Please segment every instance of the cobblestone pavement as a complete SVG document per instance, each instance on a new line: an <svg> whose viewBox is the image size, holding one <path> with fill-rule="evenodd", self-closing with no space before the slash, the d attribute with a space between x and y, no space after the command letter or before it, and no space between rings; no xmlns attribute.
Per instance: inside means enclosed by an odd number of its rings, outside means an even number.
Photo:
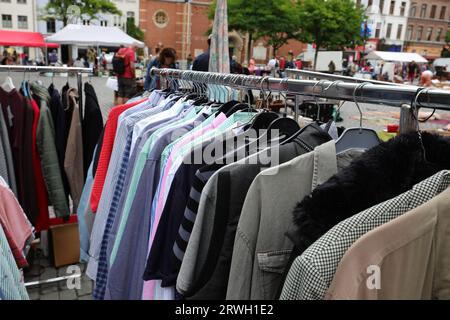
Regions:
<svg viewBox="0 0 450 320"><path fill-rule="evenodd" d="M40 251L38 249L36 256L29 269L25 271L25 283L31 283L37 281L43 281L59 277L68 276L81 272L81 277L73 279L65 280L60 282L35 285L26 287L31 300L92 300L92 282L85 274L85 264L80 264L76 265L69 270L67 266L59 268L52 267L47 257L43 257Z"/></svg>

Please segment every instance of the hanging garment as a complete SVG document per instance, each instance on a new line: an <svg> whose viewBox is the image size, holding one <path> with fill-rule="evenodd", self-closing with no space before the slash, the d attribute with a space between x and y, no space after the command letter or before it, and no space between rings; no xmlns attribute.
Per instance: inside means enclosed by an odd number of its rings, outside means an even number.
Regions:
<svg viewBox="0 0 450 320"><path fill-rule="evenodd" d="M98 204L101 196L112 152L115 141L115 137L118 124L118 119L121 113L130 108L134 106L139 104L146 100L142 100L127 104L122 105L114 107L109 113L108 118L105 126L105 130L102 147L99 159L97 170L95 175L94 180L93 188L90 201L93 213L97 211Z"/></svg>
<svg viewBox="0 0 450 320"><path fill-rule="evenodd" d="M7 182L11 189L14 193L18 199L18 193L17 189L16 176L14 169L14 162L9 139L8 134L8 129L6 121L5 121L3 112L0 112L0 143L2 146L3 151L6 163L6 174L8 178Z"/></svg>
<svg viewBox="0 0 450 320"><path fill-rule="evenodd" d="M330 141L315 148L313 152L305 154L281 165L261 172L254 180L247 194L242 210L237 228L232 257L226 299L274 299L278 288L282 280L281 275L294 245L284 235L292 223L291 212L296 202L304 197L327 180L337 172L338 162L334 141ZM349 152L356 158L361 154L350 150ZM349 157L342 158L347 162Z"/></svg>
<svg viewBox="0 0 450 320"><path fill-rule="evenodd" d="M207 123L211 120L215 121L216 125L224 119L206 119L206 115L201 113L198 117L193 113L189 112L190 121L183 120L179 125L175 123L166 127L167 131L156 131L143 147L142 151L134 170L133 175L138 181L137 188L132 181L129 191L133 192L127 203L124 202L125 209L122 214L120 223L117 223L117 229L114 228L113 239L114 248L110 249L111 273L111 281L108 276L108 291L107 298L112 299L120 299L120 297L129 297L133 299L141 299L143 282L142 277L148 252L148 240L150 235L151 217L148 213L151 209L153 196L157 188L161 171L160 161L162 152L171 142L176 141L180 135L184 136L201 123ZM130 285L126 286L124 280L126 276L131 278ZM130 264L131 260L138 265L133 269ZM137 172L142 167L142 173L138 177ZM141 158L145 161L142 166ZM130 260L127 256L135 257ZM134 243L139 245L131 245Z"/></svg>
<svg viewBox="0 0 450 320"><path fill-rule="evenodd" d="M33 235L33 230L31 225L17 200L11 190L7 187L4 182L0 182L0 226L4 232L13 255L18 266L21 268L28 266L27 262L24 255L24 251L27 241Z"/></svg>
<svg viewBox="0 0 450 320"><path fill-rule="evenodd" d="M50 100L49 107L51 111L54 125L55 129L55 144L59 162L59 166L61 171L61 176L63 181L66 199L68 202L68 197L70 193L70 188L68 183L66 174L64 170L64 161L67 143L68 131L66 128L67 121L66 116L66 112L62 103L61 97L58 91L52 83L49 87L48 90L50 96Z"/></svg>
<svg viewBox="0 0 450 320"><path fill-rule="evenodd" d="M190 198L184 214L172 252L172 264L180 282L177 290L190 298L202 288L199 298L204 294L208 297L209 293L207 282L216 283L214 293L208 299L225 299L226 289L236 228L245 198L248 190L255 177L265 168L289 161L297 156L311 151L317 146L329 141L331 137L317 125L313 124L305 128L299 136L291 143L281 146L275 146L254 156L246 158L226 166L229 155L225 155L224 160L212 165L206 166L197 171L194 183L190 193ZM190 233L197 222L197 215L199 211L201 217L198 222L202 227L202 234L209 233L208 239L198 243L199 231L194 237L192 245L205 246L200 250L192 250L185 255L186 248L191 241ZM195 284L189 285L184 272L195 272L197 276ZM214 271L220 255L225 270L222 274ZM213 181L209 188L203 194L205 184L210 177ZM258 143L250 143L246 148L252 148L255 154ZM200 204L200 196L208 198L204 206ZM185 270L180 273L181 261L183 261ZM240 148L233 157L242 154ZM217 266L217 270L221 270L222 267ZM274 155L278 159L271 159ZM218 170L218 175L213 173ZM213 272L218 275L213 277Z"/></svg>
<svg viewBox="0 0 450 320"><path fill-rule="evenodd" d="M358 240L347 252L340 263L332 283L326 295L328 299L355 299L386 300L390 299L411 300L450 300L450 294L450 238L450 188L446 188L441 194L424 204L398 218L371 231ZM378 266L380 270L380 287L376 290L367 288L367 266Z"/></svg>
<svg viewBox="0 0 450 320"><path fill-rule="evenodd" d="M179 101L167 110L171 103L166 106L154 107L145 111L139 112L129 116L123 120L124 124L127 120L129 125L124 152L122 154L122 158L120 162L120 171L113 190L114 196L109 207L106 223L101 241L99 256L99 262L97 272L97 278L96 287L94 291L94 297L97 299L103 299L105 292L108 271L107 260L107 249L110 233L113 227L117 212L119 207L126 176L128 172L131 148L134 135L139 135L141 120L148 124L152 123L155 126L164 123L167 125L181 113L186 108L190 108L183 101ZM147 194L147 198L151 198L151 194ZM147 122L148 119L153 121ZM136 125L132 125L134 121Z"/></svg>
<svg viewBox="0 0 450 320"><path fill-rule="evenodd" d="M100 256L100 262L111 260L111 276L105 284L108 287L122 289L108 289L105 299L122 299L119 297L128 297L132 299L140 299L142 292L142 274L144 270L150 226L150 215L145 213L150 211L151 201L156 185L156 180L159 175L159 160L161 153L167 144L177 137L179 133L189 131L188 127L177 126L177 124L185 124L189 117L189 128L194 128L195 111L191 111L187 117L180 120L180 116L157 126L144 134L152 137L142 139L145 145L136 144L139 155L138 160L134 157L130 158L130 163L137 163L131 167L135 169L124 184L130 186L119 201L117 213L109 237L110 241L102 243L102 250ZM127 222L123 240L121 242L122 246L117 253L117 259L110 259L112 248L115 243L116 237L127 195L135 196L136 190L140 195L136 195L134 202L129 211L130 220ZM137 188L131 178L135 176L135 171L142 167L142 159L146 161ZM126 286L121 281L126 277L131 279ZM127 247L127 259L123 253L123 246ZM167 133L160 128L172 128ZM130 268L130 263L137 266ZM105 229L104 241L107 233ZM152 146L147 148L147 143ZM132 243L137 245L128 246Z"/></svg>
<svg viewBox="0 0 450 320"><path fill-rule="evenodd" d="M86 271L87 275L93 279L97 278L98 263L104 231L107 224L110 210L113 200L118 201L119 194L115 197L115 188L120 175L123 175L127 172L120 172L120 162L125 151L127 153L124 161L128 161L129 154L132 141L132 134L135 123L149 116L156 114L160 117L158 121L163 122L168 118L163 116L158 112L165 110L166 106L159 108L154 108L153 104L146 100L121 113L118 123L118 128L114 145L111 155L111 160L109 164L105 180L105 185L102 192L102 196L99 200L93 232L91 236L90 253L91 257ZM91 198L91 205L95 184L96 175L94 179L94 185ZM164 115L171 115L168 109ZM115 215L116 205L115 203L114 212L110 215Z"/></svg>
<svg viewBox="0 0 450 320"><path fill-rule="evenodd" d="M198 139L182 141L185 145L174 145L172 150L168 147L169 152L165 162L165 168L152 204L152 228L149 241L150 250L144 275L144 280L151 280L144 283L144 299L153 299L155 289L161 289L162 295L170 297L174 295L174 286L170 286L166 274L159 272L161 266L158 262L166 249L170 254L187 204L191 187L196 171L211 161L212 162L235 149L235 145L225 143L229 138L236 135L233 130L237 127L249 122L254 117L254 113L241 112L233 114L217 127L204 133ZM167 291L160 287L170 287ZM154 280L162 280L161 284Z"/></svg>
<svg viewBox="0 0 450 320"><path fill-rule="evenodd" d="M22 281L21 280L21 275L15 261L10 249L4 232L2 227L0 227L0 291L2 295L2 299L7 300L29 300L28 294Z"/></svg>
<svg viewBox="0 0 450 320"><path fill-rule="evenodd" d="M19 202L33 224L38 214L36 195L34 191L35 186L34 179L34 173L32 159L32 142L33 110L31 106L16 89L7 92L0 88L0 105L2 106L4 119L8 127L8 133L16 177L17 186L18 190Z"/></svg>
<svg viewBox="0 0 450 320"><path fill-rule="evenodd" d="M104 134L105 130L105 126L104 126L100 135L97 143L97 147L94 154L93 159L93 173L92 171L93 177L95 177L98 165L99 159L100 156L103 143Z"/></svg>
<svg viewBox="0 0 450 320"><path fill-rule="evenodd" d="M37 101L40 107L40 114L36 136L36 142L42 166L42 169L47 188L49 203L53 206L56 217L64 217L70 215L69 206L65 194L63 182L61 175L55 141L55 134L54 125L51 112L48 106L49 96L48 91L43 87L35 83L31 83L30 85L33 92L39 99Z"/></svg>
<svg viewBox="0 0 450 320"><path fill-rule="evenodd" d="M331 283L339 262L351 245L366 233L398 217L430 200L450 186L450 171L443 171L416 185L410 190L394 198L355 215L341 222L335 226L306 250L301 256L297 257L292 265L282 291L281 299L312 300L323 300L326 292ZM367 253L376 256L379 251L366 250Z"/></svg>
<svg viewBox="0 0 450 320"><path fill-rule="evenodd" d="M89 256L88 253L89 252L90 236L90 229L93 228L88 228L87 213L88 208L90 208L89 201L92 189L93 177L92 172L93 164L92 162L88 169L86 180L81 196L77 214L79 231L80 243L80 262L85 262L86 264L89 260Z"/></svg>
<svg viewBox="0 0 450 320"><path fill-rule="evenodd" d="M0 139L0 177L2 177L6 182L9 186L9 179L8 164L6 158L6 152L3 146L3 143ZM1 124L3 127L4 124L0 122L0 126ZM8 144L9 146L9 142L8 140ZM2 117L4 116L2 115L1 115ZM1 127L0 130L2 129Z"/></svg>
<svg viewBox="0 0 450 320"><path fill-rule="evenodd" d="M94 154L94 150L103 129L103 120L101 111L95 90L93 86L89 83L85 83L84 88L85 99L84 108L84 114L82 122L83 138L83 145L84 167L87 172ZM88 174L85 172L85 176Z"/></svg>
<svg viewBox="0 0 450 320"><path fill-rule="evenodd" d="M82 128L80 116L80 111L78 103L78 93L76 89L69 89L67 93L69 100L69 104L73 110L72 118L67 143L64 162L64 168L69 184L71 197L73 201L73 213L77 213L77 211L84 184L83 151L83 145Z"/></svg>
<svg viewBox="0 0 450 320"><path fill-rule="evenodd" d="M42 170L41 162L37 148L37 129L40 116L40 110L35 100L30 100L34 112L34 116L32 138L32 155L33 165L35 177L35 190L37 199L37 203L39 212L35 225L36 231L39 232L44 230L48 230L50 226L50 220L48 208L48 198L47 191Z"/></svg>
<svg viewBox="0 0 450 320"><path fill-rule="evenodd" d="M416 184L442 170L450 169L450 139L437 136L427 133L422 133L422 140L417 133L410 133L401 135L387 142L381 144L369 150L360 158L312 192L311 196L307 197L295 207L293 224L287 235L296 245L290 259L290 263L313 243L339 222L372 206L394 197L410 189ZM421 140L425 152L426 162L423 154Z"/></svg>

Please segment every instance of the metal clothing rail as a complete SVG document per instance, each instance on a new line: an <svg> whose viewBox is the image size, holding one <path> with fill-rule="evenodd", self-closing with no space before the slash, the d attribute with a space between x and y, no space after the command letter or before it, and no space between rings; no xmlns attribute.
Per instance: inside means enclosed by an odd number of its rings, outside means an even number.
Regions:
<svg viewBox="0 0 450 320"><path fill-rule="evenodd" d="M285 70L287 76L303 76L311 78L331 80L342 80L347 82L364 83L364 82L368 83L384 85L399 86L405 86L404 84L394 83L390 82L367 79L356 78L352 77L326 73L319 72L306 70L290 69Z"/></svg>
<svg viewBox="0 0 450 320"><path fill-rule="evenodd" d="M76 74L77 78L78 94L79 102L80 122L83 118L83 106L82 83L82 74L93 74L93 68L60 67L46 66L27 66L5 65L0 65L0 72L44 72L61 73ZM53 278L44 280L36 281L25 283L25 287L31 287L43 284L58 283L73 278L77 278L81 277L81 274L74 274L76 275L57 277Z"/></svg>
<svg viewBox="0 0 450 320"><path fill-rule="evenodd" d="M80 119L83 119L83 104L82 81L82 74L92 74L94 69L90 68L64 67L44 66L31 66L9 65L0 65L0 72L22 72L26 73L29 72L44 72L61 73L76 74L77 78L78 93L79 101Z"/></svg>
<svg viewBox="0 0 450 320"><path fill-rule="evenodd" d="M407 85L397 86L390 84L375 84L367 82L359 83L352 83L341 80L331 81L322 79L318 81L312 80L281 79L277 78L215 73L172 69L162 69L152 68L152 74L168 78L177 79L201 83L220 85L257 90L264 90L270 92L282 92L290 94L332 99L347 101L355 101L365 103L380 104L397 107L400 107L405 104L411 105L417 99L418 106L428 108L450 111L450 91L435 89L422 88Z"/></svg>

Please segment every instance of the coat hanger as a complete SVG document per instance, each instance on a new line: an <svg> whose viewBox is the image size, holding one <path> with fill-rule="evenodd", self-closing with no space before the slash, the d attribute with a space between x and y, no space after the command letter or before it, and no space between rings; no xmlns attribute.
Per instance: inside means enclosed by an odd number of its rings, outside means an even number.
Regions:
<svg viewBox="0 0 450 320"><path fill-rule="evenodd" d="M294 134L300 130L300 126L294 119L287 117L287 104L286 100L287 96L281 94L285 101L285 111L283 117L278 118L271 122L268 128L267 127L267 132L269 140L272 139L272 135L277 131L283 139L284 140L290 137ZM281 85L285 80L287 84L288 79L285 79L280 83Z"/></svg>
<svg viewBox="0 0 450 320"><path fill-rule="evenodd" d="M345 130L336 142L336 150L337 154L341 153L347 150L356 148L357 149L369 149L379 144L380 142L379 138L376 132L372 129L364 128L362 127L363 115L359 104L357 101L356 93L358 89L361 89L361 98L362 96L362 91L363 87L369 83L365 82L358 85L353 92L353 100L360 114L360 124L359 128L349 128Z"/></svg>
<svg viewBox="0 0 450 320"><path fill-rule="evenodd" d="M262 109L264 110L257 115L256 115L252 122L250 129L256 130L257 131L267 129L273 121L279 118L278 114L267 109ZM264 89L263 87L264 81L268 81L269 77L265 76L267 77L262 78L260 83L261 87L260 89L263 96L265 97Z"/></svg>
<svg viewBox="0 0 450 320"><path fill-rule="evenodd" d="M10 92L15 89L15 87L12 79L10 75L10 69L8 69L8 74L5 79L1 86L4 91L9 92Z"/></svg>

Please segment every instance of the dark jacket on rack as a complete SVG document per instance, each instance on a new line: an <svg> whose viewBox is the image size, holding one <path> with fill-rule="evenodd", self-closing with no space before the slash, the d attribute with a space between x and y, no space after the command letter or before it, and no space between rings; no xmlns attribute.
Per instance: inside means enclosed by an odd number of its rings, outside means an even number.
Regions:
<svg viewBox="0 0 450 320"><path fill-rule="evenodd" d="M48 89L50 97L50 102L49 106L51 111L54 125L55 129L55 142L59 163L60 168L64 186L66 197L68 197L70 191L66 175L64 171L64 165L65 151L67 143L66 132L66 113L63 106L60 95L57 89L51 84Z"/></svg>
<svg viewBox="0 0 450 320"><path fill-rule="evenodd" d="M50 204L53 205L55 213L57 217L63 217L69 215L69 208L65 193L55 142L55 130L52 115L49 107L50 97L47 88L41 86L36 83L31 83L30 85L33 92L37 97L37 101L40 107L40 116L37 131L37 145L42 166L44 178L47 188Z"/></svg>
<svg viewBox="0 0 450 320"><path fill-rule="evenodd" d="M293 227L287 234L296 246L292 256L297 256L339 222L362 211L405 192L421 181L444 169L450 169L450 139L441 137L427 133L421 133L426 160L424 158L418 133L403 134L368 151L346 168L315 189L311 194L298 204L294 211Z"/></svg>
<svg viewBox="0 0 450 320"><path fill-rule="evenodd" d="M83 144L84 168L86 172L84 173L86 177L86 175L92 159L95 148L101 134L103 127L103 120L101 111L95 90L91 84L85 82L84 91L85 95L84 116L82 122Z"/></svg>

